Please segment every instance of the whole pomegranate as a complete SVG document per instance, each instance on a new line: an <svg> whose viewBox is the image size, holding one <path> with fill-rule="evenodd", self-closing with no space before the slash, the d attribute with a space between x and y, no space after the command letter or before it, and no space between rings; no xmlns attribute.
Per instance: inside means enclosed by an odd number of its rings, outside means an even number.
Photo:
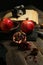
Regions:
<svg viewBox="0 0 43 65"><path fill-rule="evenodd" d="M21 24L21 30L26 33L31 32L29 31L33 31L35 25L32 20L24 20Z"/></svg>
<svg viewBox="0 0 43 65"><path fill-rule="evenodd" d="M4 18L1 23L1 30L4 32L8 31L12 28L14 27L14 23L12 22L13 21L8 18Z"/></svg>

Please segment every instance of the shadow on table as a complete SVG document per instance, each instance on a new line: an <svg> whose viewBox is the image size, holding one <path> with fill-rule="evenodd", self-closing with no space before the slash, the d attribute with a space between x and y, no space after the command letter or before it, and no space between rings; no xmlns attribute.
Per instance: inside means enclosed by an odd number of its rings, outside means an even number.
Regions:
<svg viewBox="0 0 43 65"><path fill-rule="evenodd" d="M6 65L6 54L7 50L4 46L4 45L0 43L0 65Z"/></svg>

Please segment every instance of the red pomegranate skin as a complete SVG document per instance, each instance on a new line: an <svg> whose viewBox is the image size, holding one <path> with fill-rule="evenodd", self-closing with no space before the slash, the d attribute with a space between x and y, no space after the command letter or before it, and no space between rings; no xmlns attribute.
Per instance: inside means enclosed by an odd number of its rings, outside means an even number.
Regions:
<svg viewBox="0 0 43 65"><path fill-rule="evenodd" d="M1 29L1 21L0 23L0 31Z"/></svg>
<svg viewBox="0 0 43 65"><path fill-rule="evenodd" d="M1 30L4 31L8 31L12 28L14 27L14 23L8 18L4 18L2 22L1 23Z"/></svg>
<svg viewBox="0 0 43 65"><path fill-rule="evenodd" d="M31 20L24 20L21 24L21 30L26 33L27 33L33 30L35 25L34 26L34 22Z"/></svg>

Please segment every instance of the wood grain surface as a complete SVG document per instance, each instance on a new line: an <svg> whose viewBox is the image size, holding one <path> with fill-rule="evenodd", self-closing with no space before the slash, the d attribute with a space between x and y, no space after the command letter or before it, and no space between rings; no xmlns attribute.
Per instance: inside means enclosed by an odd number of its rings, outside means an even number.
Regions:
<svg viewBox="0 0 43 65"><path fill-rule="evenodd" d="M10 46L11 41L3 41L4 46L6 47L8 51L6 55L6 59L7 65L43 65L43 56L40 51L39 49L37 58L38 62L36 63L32 60L31 62L28 56L26 60L25 61L25 56L29 54L31 51L27 50L28 51L22 51L18 50L18 47L16 46ZM38 44L35 42L31 42L32 48L37 48L37 45L36 47L35 43ZM39 40L40 40L40 39L39 38Z"/></svg>

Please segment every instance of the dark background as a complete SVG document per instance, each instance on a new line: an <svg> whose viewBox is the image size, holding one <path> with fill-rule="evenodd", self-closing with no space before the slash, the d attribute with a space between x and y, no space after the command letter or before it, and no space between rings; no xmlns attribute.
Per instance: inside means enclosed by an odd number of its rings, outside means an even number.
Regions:
<svg viewBox="0 0 43 65"><path fill-rule="evenodd" d="M29 5L33 5L38 8L38 9L43 10L43 4L42 0L0 0L0 11L5 11L9 9L11 9L15 6L17 5L24 4L25 6Z"/></svg>

